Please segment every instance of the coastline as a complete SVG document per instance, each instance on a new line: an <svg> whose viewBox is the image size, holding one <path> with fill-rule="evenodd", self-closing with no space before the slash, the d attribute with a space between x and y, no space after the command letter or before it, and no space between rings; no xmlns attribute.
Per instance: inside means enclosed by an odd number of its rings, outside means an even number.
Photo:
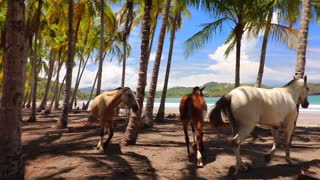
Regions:
<svg viewBox="0 0 320 180"><path fill-rule="evenodd" d="M300 111L298 116L297 125L299 127L320 127L320 105L310 105L310 108L306 109L300 108ZM165 109L165 113L168 114L179 114L179 104L175 103L166 103ZM156 114L158 111L159 103L155 103L154 108L154 113ZM213 104L208 104L208 109L207 113L209 113L211 110L213 106ZM208 120L207 118L206 116L206 120Z"/></svg>
<svg viewBox="0 0 320 180"><path fill-rule="evenodd" d="M306 109L300 108L300 110L297 122L297 126L300 127L320 127L320 105L317 105L311 104L308 109ZM179 113L179 103L166 103L165 106L165 113L168 114L174 114L178 115ZM156 102L154 104L154 113L155 115L158 111L158 110L160 103ZM215 104L209 103L206 105L208 106L208 110L207 113L209 113L214 105ZM78 107L82 108L81 107L83 100L79 100L78 103ZM87 110L90 110L90 106L89 104L89 109ZM205 120L209 120L207 118L207 116ZM144 106L145 108L145 104L144 102Z"/></svg>

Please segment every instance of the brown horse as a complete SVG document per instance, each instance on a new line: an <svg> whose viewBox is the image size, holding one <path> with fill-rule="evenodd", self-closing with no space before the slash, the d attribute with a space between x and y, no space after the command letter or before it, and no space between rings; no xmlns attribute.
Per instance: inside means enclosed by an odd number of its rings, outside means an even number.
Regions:
<svg viewBox="0 0 320 180"><path fill-rule="evenodd" d="M197 166L199 167L203 167L202 157L201 153L202 153L204 149L203 146L203 120L206 115L207 110L207 106L202 92L205 87L201 88L197 86L193 88L193 92L182 97L179 108L180 112L180 118L182 122L187 147L188 157L190 157L189 142L189 138L187 130L188 123L190 122L190 124L192 129L193 137L193 141L195 145L196 143L197 161ZM196 127L196 133L195 130L195 125Z"/></svg>
<svg viewBox="0 0 320 180"><path fill-rule="evenodd" d="M113 135L113 119L115 115L115 111L117 106L121 103L123 102L125 104L135 112L139 109L139 106L134 93L130 88L126 87L122 88L121 87L112 91L108 91L104 92L96 97L95 98L92 103L91 108L91 113L89 118L93 118L98 120L100 123L101 129L100 136L100 140L97 146L97 149L104 150L107 146L111 139ZM103 139L105 132L108 128L109 132L109 136L107 140L103 143Z"/></svg>

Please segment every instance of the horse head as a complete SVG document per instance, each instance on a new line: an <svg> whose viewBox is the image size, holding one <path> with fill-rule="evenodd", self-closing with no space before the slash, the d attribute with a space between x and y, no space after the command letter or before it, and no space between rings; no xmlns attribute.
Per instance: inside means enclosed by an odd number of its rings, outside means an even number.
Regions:
<svg viewBox="0 0 320 180"><path fill-rule="evenodd" d="M308 100L308 96L309 88L307 84L307 78L306 74L303 78L303 87L300 94L299 93L298 103L301 104L302 107L304 108L308 108L309 104Z"/></svg>
<svg viewBox="0 0 320 180"><path fill-rule="evenodd" d="M203 92L202 91L206 88L204 87L201 88L197 86L193 88L192 94L195 94L203 96Z"/></svg>
<svg viewBox="0 0 320 180"><path fill-rule="evenodd" d="M122 101L131 109L135 112L140 108L138 102L137 102L135 94L130 88L126 87L124 89L123 87Z"/></svg>

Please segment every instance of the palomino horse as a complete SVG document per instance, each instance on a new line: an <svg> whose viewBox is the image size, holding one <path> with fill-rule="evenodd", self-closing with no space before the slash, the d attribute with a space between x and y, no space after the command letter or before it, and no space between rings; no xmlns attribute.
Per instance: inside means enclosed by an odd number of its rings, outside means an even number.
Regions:
<svg viewBox="0 0 320 180"><path fill-rule="evenodd" d="M244 86L235 89L218 100L215 107L211 111L209 115L210 121L214 128L223 124L224 122L229 121L231 125L233 133L232 143L234 152L236 157L236 173L240 171L246 171L247 168L242 161L240 155L240 145L253 130L257 123L258 124L265 125L271 128L274 139L272 149L266 154L266 161L270 161L271 158L276 149L276 142L278 129L282 128L285 134L286 160L290 165L292 162L290 156L290 148L292 136L295 126L298 114L297 106L301 105L303 108L307 108L309 104L307 97L308 95L307 77L305 75L303 79L294 79L284 86L279 88L267 89Z"/></svg>
<svg viewBox="0 0 320 180"><path fill-rule="evenodd" d="M189 138L187 128L189 122L189 120L191 125L193 136L193 142L196 143L197 160L197 164L198 168L203 166L202 157L201 153L202 153L204 149L203 146L203 120L206 115L207 111L207 106L202 92L205 87L201 88L201 89L197 86L193 88L193 92L190 94L183 96L180 102L179 111L180 109L180 118L182 122L184 131L185 139L187 147L188 157L190 157L189 142ZM195 125L196 127L196 139L195 136Z"/></svg>
<svg viewBox="0 0 320 180"><path fill-rule="evenodd" d="M90 116L91 116L99 121L101 127L100 140L97 146L97 149L104 150L107 146L111 139L113 135L113 119L115 115L115 110L118 105L122 102L125 104L135 112L139 109L139 106L134 93L130 88L126 87L122 88L121 87L112 91L108 91L104 92L96 97L95 98L92 103L91 108L91 112ZM103 139L105 132L106 131L108 127L109 132L109 136L107 140L103 143Z"/></svg>

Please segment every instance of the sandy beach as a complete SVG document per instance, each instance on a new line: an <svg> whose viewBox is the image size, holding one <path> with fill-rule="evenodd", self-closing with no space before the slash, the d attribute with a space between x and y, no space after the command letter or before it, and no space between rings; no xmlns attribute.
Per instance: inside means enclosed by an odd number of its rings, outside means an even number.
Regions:
<svg viewBox="0 0 320 180"><path fill-rule="evenodd" d="M304 127L302 126L313 127L320 127L320 108L319 110L315 110L301 109L299 113L298 119L297 122L297 126ZM173 113L178 115L179 113L179 107L170 105L166 107L165 112L167 114L171 114ZM157 113L158 111L158 105L156 104L154 108L154 113ZM210 111L212 106L208 106L208 114ZM208 120L207 117L206 120Z"/></svg>
<svg viewBox="0 0 320 180"><path fill-rule="evenodd" d="M96 124L88 124L87 119L90 112L86 111L70 112L69 117L68 129L58 130L54 128L61 115L61 111L54 111L47 116L43 112L37 113L37 122L33 123L26 122L30 113L30 109L23 109L23 131L22 139L26 173L24 179L155 179L254 179L296 179L300 177L302 171L311 171L320 175L320 161L319 157L320 151L320 111L318 105L312 106L308 109L301 109L299 115L291 149L292 158L297 164L289 166L285 160L284 145L280 145L270 163L264 162L264 155L272 146L272 138L270 130L257 127L242 145L241 153L244 161L250 168L248 172L234 176L234 155L230 141L231 133L231 128L212 129L206 118L204 125L204 168L196 168L196 158L194 152L188 159L182 125L179 119L179 109L177 103L166 103L166 115L173 114L161 123L155 122L153 127L140 132L137 143L132 146L119 146L126 127L124 116L124 110L120 111L120 118L114 121L114 136L105 153L95 149L98 142L100 127ZM159 104L155 102L154 113L157 113ZM208 103L208 113L213 106ZM192 134L190 129L189 138Z"/></svg>

